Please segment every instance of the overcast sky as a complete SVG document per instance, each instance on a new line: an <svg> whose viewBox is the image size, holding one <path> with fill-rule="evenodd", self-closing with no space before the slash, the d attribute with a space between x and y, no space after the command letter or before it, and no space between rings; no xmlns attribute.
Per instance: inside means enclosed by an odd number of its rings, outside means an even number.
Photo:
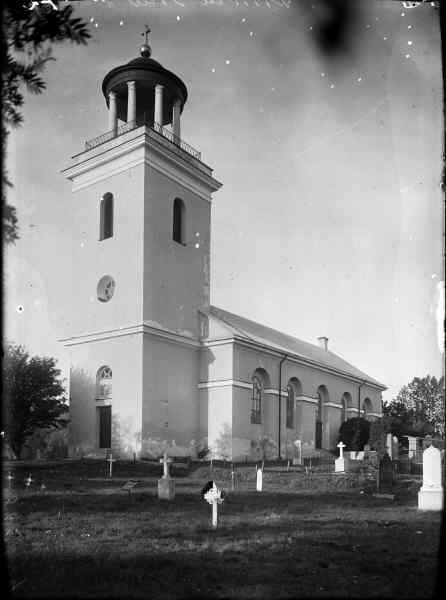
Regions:
<svg viewBox="0 0 446 600"><path fill-rule="evenodd" d="M69 226L70 183L60 174L72 155L82 151L84 141L107 131L107 112L101 90L102 79L110 69L137 56L145 21L151 25L152 56L184 81L190 94L182 116L182 137L199 151L223 186L214 196L212 212L212 304L314 343L319 335L330 337L329 348L389 387L383 398L390 400L413 376L441 375L443 341L439 339L438 311L443 275L441 168L442 136L441 64L438 13L429 3L404 11L401 2L360 0L344 53L323 55L316 42L320 2L293 1L229 0L127 0L104 2L75 3L78 15L91 22L92 39L86 48L66 45L54 49L57 62L49 63L46 74L47 90L40 96L26 95L23 126L9 137L8 165L14 186L9 199L17 208L21 239L5 251L5 337L25 345L32 354L56 355L66 376L69 356L58 341L63 332L65 295L70 277Z"/></svg>

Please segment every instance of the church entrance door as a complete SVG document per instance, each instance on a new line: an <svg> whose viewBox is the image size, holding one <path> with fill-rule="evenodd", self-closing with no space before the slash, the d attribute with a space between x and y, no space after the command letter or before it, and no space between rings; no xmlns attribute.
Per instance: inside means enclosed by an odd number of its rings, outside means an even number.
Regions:
<svg viewBox="0 0 446 600"><path fill-rule="evenodd" d="M315 448L317 449L321 449L322 447L322 421L318 420L316 420L315 427Z"/></svg>
<svg viewBox="0 0 446 600"><path fill-rule="evenodd" d="M111 406L104 406L98 408L99 414L99 448L111 448Z"/></svg>

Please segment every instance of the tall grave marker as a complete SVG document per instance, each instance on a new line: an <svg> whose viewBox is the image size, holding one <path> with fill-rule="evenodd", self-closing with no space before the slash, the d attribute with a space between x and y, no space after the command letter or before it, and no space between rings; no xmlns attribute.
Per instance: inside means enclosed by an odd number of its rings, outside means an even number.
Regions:
<svg viewBox="0 0 446 600"><path fill-rule="evenodd" d="M418 494L418 508L424 510L442 510L443 506L443 492L441 466L441 454L438 449L431 445L423 451L423 484Z"/></svg>
<svg viewBox="0 0 446 600"><path fill-rule="evenodd" d="M377 474L377 496L392 497L393 499L393 489L394 477L392 461L388 453L386 451L383 457L379 462L379 466Z"/></svg>
<svg viewBox="0 0 446 600"><path fill-rule="evenodd" d="M335 472L345 472L345 459L343 455L343 451L346 446L341 440L337 445L339 449L340 454L339 456L335 461Z"/></svg>
<svg viewBox="0 0 446 600"><path fill-rule="evenodd" d="M175 481L170 477L169 468L169 464L173 461L167 457L167 453L165 452L162 459L159 460L163 465L163 474L162 478L158 480L158 498L161 499L172 500L175 496Z"/></svg>

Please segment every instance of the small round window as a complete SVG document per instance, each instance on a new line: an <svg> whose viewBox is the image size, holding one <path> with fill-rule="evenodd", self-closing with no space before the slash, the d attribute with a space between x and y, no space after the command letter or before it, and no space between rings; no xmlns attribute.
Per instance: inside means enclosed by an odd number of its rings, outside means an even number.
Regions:
<svg viewBox="0 0 446 600"><path fill-rule="evenodd" d="M114 293L115 289L115 282L113 278L109 275L105 275L99 280L97 288L97 296L99 301L104 302L108 302L112 297Z"/></svg>

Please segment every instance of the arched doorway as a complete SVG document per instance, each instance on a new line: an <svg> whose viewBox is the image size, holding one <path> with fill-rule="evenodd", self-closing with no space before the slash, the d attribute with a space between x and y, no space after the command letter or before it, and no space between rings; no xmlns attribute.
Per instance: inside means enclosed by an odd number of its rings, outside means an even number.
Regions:
<svg viewBox="0 0 446 600"><path fill-rule="evenodd" d="M112 419L111 409L112 397L112 369L108 366L103 366L98 370L96 378L96 392L97 412L98 434L98 444L99 448L107 449L111 449L111 441Z"/></svg>

